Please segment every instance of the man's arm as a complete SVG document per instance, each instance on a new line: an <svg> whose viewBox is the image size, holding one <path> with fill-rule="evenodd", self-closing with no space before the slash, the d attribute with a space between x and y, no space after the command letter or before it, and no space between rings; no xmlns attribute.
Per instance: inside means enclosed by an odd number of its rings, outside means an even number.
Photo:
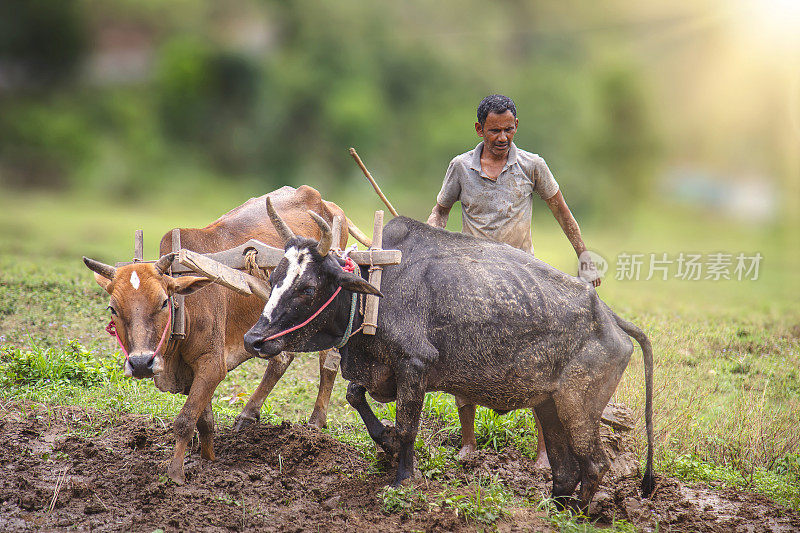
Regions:
<svg viewBox="0 0 800 533"><path fill-rule="evenodd" d="M441 228L445 228L449 217L449 213L452 207L448 208L441 205L437 202L433 208L431 214L428 219L427 224L432 226Z"/></svg>
<svg viewBox="0 0 800 533"><path fill-rule="evenodd" d="M587 250L582 238L579 226L566 203L560 190L556 194L545 201L564 232L578 256ZM599 286L601 282L600 278L596 278L592 283L595 287Z"/></svg>

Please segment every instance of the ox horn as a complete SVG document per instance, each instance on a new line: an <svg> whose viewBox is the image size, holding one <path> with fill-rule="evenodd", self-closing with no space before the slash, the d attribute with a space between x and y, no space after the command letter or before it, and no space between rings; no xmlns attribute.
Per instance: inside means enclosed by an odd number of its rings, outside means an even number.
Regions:
<svg viewBox="0 0 800 533"><path fill-rule="evenodd" d="M322 234L317 249L319 254L324 257L328 255L332 242L332 232L330 227L327 223L321 216L314 212L309 210L308 213L314 220L320 228Z"/></svg>
<svg viewBox="0 0 800 533"><path fill-rule="evenodd" d="M116 272L116 268L106 264L91 259L84 256L83 261L88 268L98 274L110 280L114 278Z"/></svg>
<svg viewBox="0 0 800 533"><path fill-rule="evenodd" d="M281 217L277 213L272 204L271 198L267 195L266 202L266 206L269 217L280 237L283 239L284 243L295 236L293 232Z"/></svg>
<svg viewBox="0 0 800 533"><path fill-rule="evenodd" d="M167 273L173 262L175 258L176 253L170 253L162 256L154 265L155 269L162 275Z"/></svg>

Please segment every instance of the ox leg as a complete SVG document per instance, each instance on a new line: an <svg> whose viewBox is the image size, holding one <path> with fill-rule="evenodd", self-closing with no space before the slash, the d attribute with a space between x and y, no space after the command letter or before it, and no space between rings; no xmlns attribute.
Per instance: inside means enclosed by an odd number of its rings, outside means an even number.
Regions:
<svg viewBox="0 0 800 533"><path fill-rule="evenodd" d="M363 421L371 438L388 453L393 456L398 454L399 447L395 428L388 428L377 418L367 402L365 397L366 389L363 385L358 384L354 382L350 382L347 389L346 399L351 406L356 409Z"/></svg>
<svg viewBox="0 0 800 533"><path fill-rule="evenodd" d="M393 485L398 486L406 479L412 477L414 473L414 445L419 426L426 387L426 378L424 369L410 362L398 372L397 380L396 421L397 430L400 441L400 448L397 475Z"/></svg>
<svg viewBox="0 0 800 533"><path fill-rule="evenodd" d="M212 405L209 403L197 421L197 427L200 438L200 449L202 458L211 461L215 460L213 442L215 431L215 423L212 410Z"/></svg>
<svg viewBox="0 0 800 533"><path fill-rule="evenodd" d="M610 466L610 462L602 448L599 435L600 413L594 413L590 407L592 399L584 398L578 394L557 394L555 400L558 412L562 415L561 420L568 434L571 448L580 465L581 481L578 497L578 507L583 512L588 511L589 503L599 487L600 481ZM566 390L577 390L567 388Z"/></svg>
<svg viewBox="0 0 800 533"><path fill-rule="evenodd" d="M546 469L551 467L549 462L541 423L535 409L532 409L537 430L537 454L534 466L540 468Z"/></svg>
<svg viewBox="0 0 800 533"><path fill-rule="evenodd" d="M225 375L225 371L218 368L212 370L209 366L210 372L202 374L196 373L185 404L176 418L173 425L176 438L176 444L174 454L167 471L168 476L177 484L185 483L184 466L184 459L187 448L192 438L200 417L210 404L214 391Z"/></svg>
<svg viewBox="0 0 800 533"><path fill-rule="evenodd" d="M462 447L457 456L458 460L463 461L473 454L477 449L477 443L474 430L474 423L476 411L476 405L470 404L465 400L456 395L455 399L461 427L462 437Z"/></svg>
<svg viewBox="0 0 800 533"><path fill-rule="evenodd" d="M238 432L252 424L257 422L260 418L260 411L268 395L283 375L295 357L295 353L289 352L283 352L278 355L269 359L268 364L263 377L257 388L250 398L240 414L236 418L233 429Z"/></svg>
<svg viewBox="0 0 800 533"><path fill-rule="evenodd" d="M538 428L542 437L549 456L553 479L552 496L558 506L562 509L569 500L580 480L581 474L580 466L575 456L571 450L568 433L559 419L555 404L552 399L548 399L534 409L539 423Z"/></svg>
<svg viewBox="0 0 800 533"><path fill-rule="evenodd" d="M309 425L321 429L327 425L327 411L333 387L339 367L341 357L336 349L319 351L320 381L318 394L313 411L309 420Z"/></svg>

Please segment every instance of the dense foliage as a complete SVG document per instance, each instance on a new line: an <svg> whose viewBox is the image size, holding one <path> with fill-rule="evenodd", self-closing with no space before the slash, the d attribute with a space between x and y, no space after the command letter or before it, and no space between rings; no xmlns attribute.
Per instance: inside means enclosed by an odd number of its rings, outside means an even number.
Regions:
<svg viewBox="0 0 800 533"><path fill-rule="evenodd" d="M118 363L113 358L97 356L75 341L71 341L66 347L53 347L47 348L37 345L25 348L4 344L0 349L0 385L5 387L42 386L48 385L89 387L108 382L119 380L123 376Z"/></svg>
<svg viewBox="0 0 800 533"><path fill-rule="evenodd" d="M324 189L359 177L345 150L355 145L389 187L402 185L434 195L450 158L478 143L473 130L475 107L484 94L503 91L516 99L520 117L519 145L545 155L578 211L620 196L636 196L650 179L659 153L640 66L628 53L600 54L593 33L553 32L549 28L575 16L529 4L505 2L486 13L484 4L446 2L437 7L354 2L163 2L95 1L47 2L39 1L3 21L16 29L0 43L0 77L8 80L0 98L0 177L6 185L77 188L145 195L160 184L193 182L200 177L238 181L255 192L289 183L311 183ZM42 30L62 21L51 39L40 39ZM605 39L601 50L624 50L613 40ZM16 79L6 74L24 67L31 75ZM38 5L49 15L43 22Z"/></svg>

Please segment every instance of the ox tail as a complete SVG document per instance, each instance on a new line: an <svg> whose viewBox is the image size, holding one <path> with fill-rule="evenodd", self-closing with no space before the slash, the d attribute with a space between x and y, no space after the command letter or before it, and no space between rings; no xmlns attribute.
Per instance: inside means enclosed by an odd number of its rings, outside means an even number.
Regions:
<svg viewBox="0 0 800 533"><path fill-rule="evenodd" d="M648 338L640 328L614 314L614 318L621 329L638 342L642 350L645 373L646 396L645 413L645 417L648 445L646 468L641 485L641 489L643 496L648 496L653 492L655 485L653 470L653 462L654 444L652 416L653 378L653 354L651 344Z"/></svg>
<svg viewBox="0 0 800 533"><path fill-rule="evenodd" d="M358 241L362 244L368 247L372 246L372 240L368 237L346 216L346 220L348 227L348 232Z"/></svg>

